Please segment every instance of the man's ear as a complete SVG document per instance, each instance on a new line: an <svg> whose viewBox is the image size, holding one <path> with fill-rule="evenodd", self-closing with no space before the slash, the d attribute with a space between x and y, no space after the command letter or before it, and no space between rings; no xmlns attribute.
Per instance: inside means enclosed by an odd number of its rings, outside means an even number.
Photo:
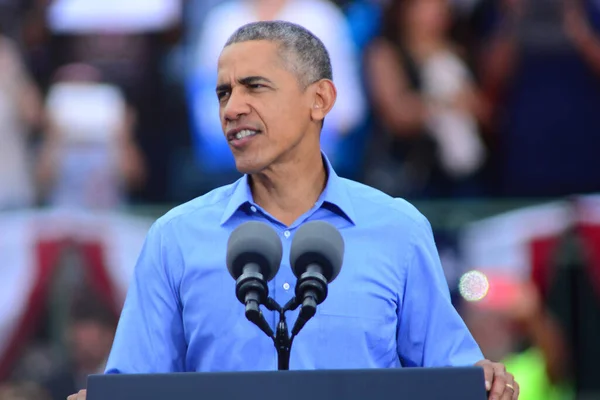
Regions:
<svg viewBox="0 0 600 400"><path fill-rule="evenodd" d="M337 96L337 90L333 82L327 79L323 79L313 84L315 85L313 100L313 104L311 108L311 118L315 121L323 121L326 116L334 106Z"/></svg>

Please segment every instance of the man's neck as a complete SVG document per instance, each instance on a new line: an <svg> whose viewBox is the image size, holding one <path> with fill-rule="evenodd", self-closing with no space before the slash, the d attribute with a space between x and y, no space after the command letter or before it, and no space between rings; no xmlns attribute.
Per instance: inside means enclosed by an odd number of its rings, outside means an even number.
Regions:
<svg viewBox="0 0 600 400"><path fill-rule="evenodd" d="M320 152L313 152L310 156L294 158L288 161L275 164L267 170L251 176L251 185L254 201L269 213L287 226L291 225L299 217L313 207L324 189L327 178L326 172Z"/></svg>

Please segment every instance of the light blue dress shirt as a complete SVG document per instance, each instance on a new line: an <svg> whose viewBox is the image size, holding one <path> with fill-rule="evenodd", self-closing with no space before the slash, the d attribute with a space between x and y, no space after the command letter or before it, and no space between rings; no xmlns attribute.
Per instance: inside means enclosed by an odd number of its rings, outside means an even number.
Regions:
<svg viewBox="0 0 600 400"><path fill-rule="evenodd" d="M244 307L235 297L235 282L227 271L225 260L227 239L234 228L247 221L265 221L277 231L283 244L283 260L278 274L269 284L270 295L282 306L293 297L296 280L289 265L290 244L299 225L312 220L324 220L338 228L346 242L343 267L336 280L329 285L329 295L293 342L289 369L333 369L454 366L470 366L483 358L481 351L451 303L448 288L434 242L430 225L424 216L406 201L390 197L375 189L338 177L324 156L329 173L327 186L314 207L290 226L285 226L254 203L246 177L173 209L154 223L149 232L134 272L106 369L106 373L150 373L204 371L277 370L277 355L272 340L245 318ZM264 309L265 316L274 331L278 320L278 314ZM297 311L286 314L290 330L297 316Z"/></svg>

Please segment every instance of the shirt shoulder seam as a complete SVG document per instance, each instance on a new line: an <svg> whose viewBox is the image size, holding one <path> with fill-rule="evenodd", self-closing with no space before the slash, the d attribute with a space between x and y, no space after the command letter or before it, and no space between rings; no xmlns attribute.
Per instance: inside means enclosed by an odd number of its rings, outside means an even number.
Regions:
<svg viewBox="0 0 600 400"><path fill-rule="evenodd" d="M169 226L182 217L189 216L202 211L206 209L227 201L230 199L226 196L221 196L207 204L206 203L191 205L189 210L178 212L174 212L178 209L176 208L185 206L185 203L172 209L162 216L159 220L159 224L163 227ZM200 199L196 199L192 201L199 200ZM174 215L168 215L172 213Z"/></svg>

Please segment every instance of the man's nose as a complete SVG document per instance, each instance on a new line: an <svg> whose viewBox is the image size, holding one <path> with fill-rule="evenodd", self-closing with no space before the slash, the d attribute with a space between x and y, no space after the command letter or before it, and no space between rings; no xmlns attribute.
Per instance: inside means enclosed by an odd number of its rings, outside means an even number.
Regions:
<svg viewBox="0 0 600 400"><path fill-rule="evenodd" d="M233 90L230 95L229 99L225 105L224 112L224 118L229 121L236 120L241 116L249 114L250 110L250 107L247 101L247 99L243 92L237 90Z"/></svg>

